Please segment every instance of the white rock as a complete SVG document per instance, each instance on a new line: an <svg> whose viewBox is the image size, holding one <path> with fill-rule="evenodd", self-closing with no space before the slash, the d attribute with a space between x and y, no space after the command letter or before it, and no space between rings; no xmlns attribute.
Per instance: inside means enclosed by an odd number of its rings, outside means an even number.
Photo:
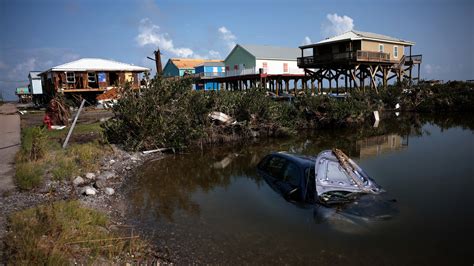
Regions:
<svg viewBox="0 0 474 266"><path fill-rule="evenodd" d="M84 184L85 182L86 181L82 178L83 177L77 176L73 181L74 186L78 186Z"/></svg>
<svg viewBox="0 0 474 266"><path fill-rule="evenodd" d="M94 179L96 175L94 173L88 172L90 173L86 173L85 177L88 179Z"/></svg>
<svg viewBox="0 0 474 266"><path fill-rule="evenodd" d="M95 195L97 192L98 191L94 188L90 186L87 186L82 189L82 194L89 195L87 196L91 195Z"/></svg>
<svg viewBox="0 0 474 266"><path fill-rule="evenodd" d="M133 155L129 158L133 161L137 161L141 160L139 156L135 154L136 155Z"/></svg>
<svg viewBox="0 0 474 266"><path fill-rule="evenodd" d="M109 161L109 164L114 164L116 161L112 159Z"/></svg>
<svg viewBox="0 0 474 266"><path fill-rule="evenodd" d="M105 193L108 195L113 195L115 192L113 188L108 187L106 188L105 189Z"/></svg>
<svg viewBox="0 0 474 266"><path fill-rule="evenodd" d="M105 180L113 178L116 176L115 172L111 171L106 171L104 172L96 178L98 179L102 179Z"/></svg>

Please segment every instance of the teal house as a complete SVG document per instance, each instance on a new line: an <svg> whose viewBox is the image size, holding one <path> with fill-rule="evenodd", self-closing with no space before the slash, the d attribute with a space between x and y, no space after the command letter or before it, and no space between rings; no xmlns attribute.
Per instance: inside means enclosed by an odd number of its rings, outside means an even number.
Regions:
<svg viewBox="0 0 474 266"><path fill-rule="evenodd" d="M163 70L163 76L166 77L174 77L183 76L186 74L194 74L195 72L195 67L201 65L202 65L206 62L223 62L220 60L196 59L180 58L170 58L166 64Z"/></svg>

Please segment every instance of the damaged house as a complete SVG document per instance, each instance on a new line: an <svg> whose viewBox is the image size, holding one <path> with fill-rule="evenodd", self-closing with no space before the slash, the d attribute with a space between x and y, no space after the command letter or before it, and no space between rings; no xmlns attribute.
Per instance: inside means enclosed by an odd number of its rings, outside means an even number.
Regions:
<svg viewBox="0 0 474 266"><path fill-rule="evenodd" d="M40 73L42 80L43 93L45 94L46 99L50 99L58 93L63 93L68 98L72 98L79 97L84 98L91 102L95 102L97 96L109 90L117 88L124 88L127 82L132 89L138 89L140 86L140 82L144 73L150 71L150 69L125 63L110 60L95 58L83 58L78 60L53 67Z"/></svg>

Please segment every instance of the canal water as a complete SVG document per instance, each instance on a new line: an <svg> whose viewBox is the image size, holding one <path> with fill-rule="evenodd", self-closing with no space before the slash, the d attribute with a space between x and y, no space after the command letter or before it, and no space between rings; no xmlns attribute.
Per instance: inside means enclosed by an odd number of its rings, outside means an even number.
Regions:
<svg viewBox="0 0 474 266"><path fill-rule="evenodd" d="M448 117L403 116L382 121L377 128L367 126L349 129L323 130L302 133L297 138L261 140L251 143L222 147L176 155L144 164L137 173L127 194L129 216L142 233L163 249L162 253L178 263L249 264L394 265L431 265L435 264L470 265L474 262L473 248L474 212L474 122ZM298 205L287 201L274 191L256 171L256 165L265 155L273 151L283 151L316 156L321 150L338 147L349 155L396 200L397 213L390 219L360 225L336 218L319 219L315 207Z"/></svg>

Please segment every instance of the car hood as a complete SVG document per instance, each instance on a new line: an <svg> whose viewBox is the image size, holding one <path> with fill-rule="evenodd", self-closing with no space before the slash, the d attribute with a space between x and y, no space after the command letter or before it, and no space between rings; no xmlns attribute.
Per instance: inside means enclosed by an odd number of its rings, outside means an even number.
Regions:
<svg viewBox="0 0 474 266"><path fill-rule="evenodd" d="M315 163L315 182L317 195L320 196L329 192L365 193L372 194L379 194L384 190L362 170L354 161L338 150L334 150L326 150L321 152L317 157ZM341 160L340 154L335 153L340 152L345 157Z"/></svg>

